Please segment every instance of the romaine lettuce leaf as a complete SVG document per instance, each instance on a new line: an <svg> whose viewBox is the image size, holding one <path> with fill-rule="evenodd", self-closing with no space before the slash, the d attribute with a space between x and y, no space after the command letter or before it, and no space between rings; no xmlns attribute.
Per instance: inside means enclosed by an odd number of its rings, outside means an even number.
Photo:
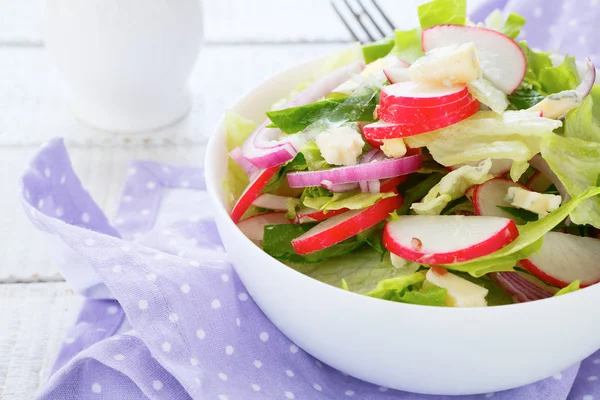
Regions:
<svg viewBox="0 0 600 400"><path fill-rule="evenodd" d="M327 211L344 209L345 208L353 210L366 208L374 204L378 201L385 198L394 197L396 193L378 193L374 194L370 193L364 193L358 191L339 193L334 193L332 197L304 197L301 202L307 207L315 209Z"/></svg>
<svg viewBox="0 0 600 400"><path fill-rule="evenodd" d="M519 231L519 235L516 240L507 246L491 254L470 261L444 265L445 269L466 272L475 277L479 277L491 272L512 271L516 263L521 260L529 257L539 251L541 248L544 235L558 225L566 218L583 202L587 199L594 198L600 194L600 188L596 187L591 187L578 196L575 196L562 206L545 217L518 227Z"/></svg>
<svg viewBox="0 0 600 400"><path fill-rule="evenodd" d="M580 289L580 282L581 281L577 280L569 284L567 287L563 288L556 293L555 292L554 297L559 296L577 291Z"/></svg>
<svg viewBox="0 0 600 400"><path fill-rule="evenodd" d="M470 118L445 128L432 132L405 138L406 145L414 148L426 146L433 157L438 163L447 166L468 162L476 162L487 158L496 159L512 159L511 178L516 182L528 167L527 162L540 151L540 139L562 125L560 121L539 117L538 113L523 111L507 111L502 116L490 111L481 111Z"/></svg>
<svg viewBox="0 0 600 400"><path fill-rule="evenodd" d="M597 185L600 172L600 143L588 141L576 138L565 138L558 135L550 135L542 140L541 151L543 157L563 184L571 196L578 196L585 192L588 188ZM600 229L600 199L593 197L586 200L570 214L573 223L581 225L589 224Z"/></svg>
<svg viewBox="0 0 600 400"><path fill-rule="evenodd" d="M518 110L525 110L530 108L542 101L545 97L534 89L532 88L526 88L521 86L514 93L507 95L508 99L513 106Z"/></svg>
<svg viewBox="0 0 600 400"><path fill-rule="evenodd" d="M309 171L315 171L327 169L331 168L331 165L327 163L322 155L320 150L314 140L308 142L302 147L300 151L303 155L305 159L306 164Z"/></svg>
<svg viewBox="0 0 600 400"><path fill-rule="evenodd" d="M564 136L568 138L575 138L600 143L600 127L593 113L595 102L592 96L588 96L579 107L569 112L566 117L565 124Z"/></svg>
<svg viewBox="0 0 600 400"><path fill-rule="evenodd" d="M413 203L411 207L418 215L439 215L451 201L464 196L465 192L471 187L482 183L493 178L493 175L489 174L492 163L490 159L485 159L479 166L475 167L469 165L465 165L449 173L441 179L441 181L431 189L425 197L418 203Z"/></svg>
<svg viewBox="0 0 600 400"><path fill-rule="evenodd" d="M384 57L390 53L393 48L395 44L395 40L392 38L387 38L376 42L368 44L362 46L363 55L366 63L368 64L379 59Z"/></svg>
<svg viewBox="0 0 600 400"><path fill-rule="evenodd" d="M444 175L436 172L428 176L412 186L406 188L404 184L400 186L400 191L403 195L404 202L401 208L397 211L396 215L408 215L412 204L420 200L427 195L428 192L440 182ZM407 181L407 184L412 183ZM422 176L416 175L420 178Z"/></svg>
<svg viewBox="0 0 600 400"><path fill-rule="evenodd" d="M275 258L283 261L295 263L311 263L320 262L352 252L364 244L364 242L357 240L355 237L322 250L305 255L300 255L296 253L291 243L292 240L300 236L316 225L314 224L284 224L278 225L264 226L264 236L262 244L265 252Z"/></svg>
<svg viewBox="0 0 600 400"><path fill-rule="evenodd" d="M273 110L266 113L272 123L285 133L292 134L302 131L316 122L326 119L330 122L337 122L374 121L373 115L376 107L379 101L379 88L370 88L369 93L364 95L345 97L331 98L307 105L278 110Z"/></svg>
<svg viewBox="0 0 600 400"><path fill-rule="evenodd" d="M416 60L424 55L421 42L421 31L417 28L412 30L404 31L396 30L395 35L395 45L391 52L393 54L399 58L409 63L412 63Z"/></svg>
<svg viewBox="0 0 600 400"><path fill-rule="evenodd" d="M423 30L437 25L448 24L454 24L465 25L466 21L466 0L436 0L423 4L418 7L418 12L421 28Z"/></svg>
<svg viewBox="0 0 600 400"><path fill-rule="evenodd" d="M252 121L246 119L228 110L225 116L226 146L228 152L239 146L242 146L247 137L256 129L256 124ZM238 164L230 158L228 160L228 169L226 177L223 182L223 188L225 197L229 205L233 205L235 201L242 193L249 183L248 176Z"/></svg>

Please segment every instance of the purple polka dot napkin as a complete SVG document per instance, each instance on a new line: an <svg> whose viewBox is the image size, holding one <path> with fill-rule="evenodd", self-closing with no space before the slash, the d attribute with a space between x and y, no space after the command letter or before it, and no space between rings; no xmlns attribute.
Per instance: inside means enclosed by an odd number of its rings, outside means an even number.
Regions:
<svg viewBox="0 0 600 400"><path fill-rule="evenodd" d="M61 268L70 283L87 298L76 323L67 334L49 380L37 398L45 400L155 399L240 400L302 399L319 400L350 399L385 400L456 399L449 396L426 396L385 389L357 380L321 363L297 347L268 320L249 296L229 263L213 221L201 169L184 166L172 166L142 161L131 163L114 229L73 172L63 141L55 138L40 150L23 177L23 206L32 223L46 236L50 245L61 248ZM535 384L509 391L461 397L465 399L600 399L600 357L599 353L580 364Z"/></svg>

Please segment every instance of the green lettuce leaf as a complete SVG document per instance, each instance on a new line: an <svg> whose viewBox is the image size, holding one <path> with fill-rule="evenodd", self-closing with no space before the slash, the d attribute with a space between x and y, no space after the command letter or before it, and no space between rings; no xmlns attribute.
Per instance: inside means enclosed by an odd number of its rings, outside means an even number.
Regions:
<svg viewBox="0 0 600 400"><path fill-rule="evenodd" d="M547 67L540 71L538 78L542 88L542 90L548 94L558 93L565 90L575 89L580 83L576 62L574 57L566 56L565 57L562 64L556 67Z"/></svg>
<svg viewBox="0 0 600 400"><path fill-rule="evenodd" d="M523 27L526 21L525 18L515 13L511 13L507 18L505 22L501 11L496 8L485 20L485 24L487 28L495 30L500 32L513 39L515 39L520 33L521 28Z"/></svg>
<svg viewBox="0 0 600 400"><path fill-rule="evenodd" d="M306 164L309 171L316 171L321 170L328 169L332 166L327 163L322 155L320 150L314 140L308 142L302 147L300 151L303 155L305 159Z"/></svg>
<svg viewBox="0 0 600 400"><path fill-rule="evenodd" d="M362 46L363 55L366 63L368 64L379 59L384 57L390 53L393 48L395 44L395 40L392 38L389 39L387 38L376 42L368 44Z"/></svg>
<svg viewBox="0 0 600 400"><path fill-rule="evenodd" d="M374 290L368 293L368 296L392 301L413 304L433 306L445 306L445 300L447 292L446 289L425 282L425 276L424 272L416 272L416 273L385 279L379 282Z"/></svg>
<svg viewBox="0 0 600 400"><path fill-rule="evenodd" d="M600 143L592 142L576 138L565 138L558 135L551 135L542 140L541 151L543 157L563 184L571 196L580 196L590 187L597 185L600 172ZM586 200L570 214L573 223L580 225L590 224L600 229L600 199L593 197Z"/></svg>
<svg viewBox="0 0 600 400"><path fill-rule="evenodd" d="M393 54L399 58L412 64L416 60L424 55L421 42L421 32L418 28L412 30L404 31L396 30L395 35L395 45L391 52Z"/></svg>
<svg viewBox="0 0 600 400"><path fill-rule="evenodd" d="M480 78L472 82L467 85L470 93L479 101L489 107L493 111L501 115L507 108L509 104L507 97L507 95L498 89L490 82L481 76Z"/></svg>
<svg viewBox="0 0 600 400"><path fill-rule="evenodd" d="M439 183L444 176L444 174L438 173L429 174L424 180L420 175L415 175L420 181L412 186L404 185L404 184L400 186L400 191L403 195L404 202L401 208L397 211L396 215L408 215L410 211L412 204L420 200L435 186ZM407 181L408 184L412 183Z"/></svg>
<svg viewBox="0 0 600 400"><path fill-rule="evenodd" d="M333 123L337 122L374 121L373 115L376 107L379 101L378 88L372 88L367 95L344 97L332 98L306 105L279 110L270 111L266 113L270 120L281 130L286 133L291 134L302 131L313 124L325 119Z"/></svg>
<svg viewBox="0 0 600 400"><path fill-rule="evenodd" d="M292 240L300 236L316 225L314 224L283 224L279 225L265 226L264 230L263 249L266 253L279 260L294 263L311 263L320 262L352 252L364 244L364 242L358 241L355 237L322 250L305 255L300 255L296 253L291 243Z"/></svg>
<svg viewBox="0 0 600 400"><path fill-rule="evenodd" d="M379 254L381 259L383 260L384 255L388 252L384 245L382 235L383 227L385 223L382 222L374 226L361 232L357 236L357 240L364 242L370 246Z"/></svg>
<svg viewBox="0 0 600 400"><path fill-rule="evenodd" d="M411 209L420 215L439 215L451 201L463 197L466 191L473 186L483 183L493 178L493 175L489 174L492 163L490 159L486 159L479 166L475 167L469 165L465 165L449 173L441 179L441 181L431 189L425 197L418 203L413 203Z"/></svg>
<svg viewBox="0 0 600 400"><path fill-rule="evenodd" d="M315 209L327 211L345 209L356 210L368 207L374 204L378 201L385 198L394 197L395 193L378 193L374 194L370 193L364 193L356 191L340 193L335 193L330 197L304 197L301 202L307 207Z"/></svg>
<svg viewBox="0 0 600 400"><path fill-rule="evenodd" d="M284 180L289 172L307 170L307 163L303 154L304 153L298 153L294 159L283 165L279 168L277 173L273 176L264 188L263 187L262 193L272 193L276 191Z"/></svg>
<svg viewBox="0 0 600 400"><path fill-rule="evenodd" d="M579 107L569 112L566 117L565 124L564 136L570 138L575 138L600 143L600 128L593 112L595 104L593 96L588 96Z"/></svg>
<svg viewBox="0 0 600 400"><path fill-rule="evenodd" d="M418 12L421 28L423 30L434 26L446 24L453 24L466 25L466 0L435 0L428 3L423 4L418 7Z"/></svg>
<svg viewBox="0 0 600 400"><path fill-rule="evenodd" d="M507 246L491 254L466 262L444 265L447 269L456 271L467 272L476 278L491 272L512 271L516 263L521 260L529 257L539 251L541 248L544 235L558 225L566 218L583 202L587 199L594 198L600 194L600 188L596 187L591 187L578 196L574 196L573 198L556 210L544 217L536 221L518 227L519 231L519 235L516 240Z"/></svg>
<svg viewBox="0 0 600 400"><path fill-rule="evenodd" d="M502 115L489 111L482 111L469 118L456 124L433 132L405 138L406 144L413 148L426 146L435 160L442 165L450 166L467 162L476 162L487 158L496 159L512 159L511 177L515 182L527 169L529 160L540 151L540 144L541 138L563 125L560 121L539 117L539 113L524 111L507 111Z"/></svg>
<svg viewBox="0 0 600 400"><path fill-rule="evenodd" d="M544 100L545 96L541 94L532 88L519 87L516 91L508 95L508 99L515 109L520 110L525 110L530 108L534 106L543 100Z"/></svg>
<svg viewBox="0 0 600 400"><path fill-rule="evenodd" d="M580 289L580 282L581 281L578 280L574 281L566 287L560 290L556 293L555 293L554 297L563 295L577 291Z"/></svg>
<svg viewBox="0 0 600 400"><path fill-rule="evenodd" d="M239 146L242 146L247 137L256 129L256 124L252 121L246 119L232 112L228 111L225 117L226 145L228 152ZM228 162L228 169L226 177L223 182L223 188L225 197L229 205L233 205L249 184L249 180L247 175L239 165L229 157Z"/></svg>
<svg viewBox="0 0 600 400"><path fill-rule="evenodd" d="M394 292L403 291L413 285L421 284L425 281L426 277L424 272L417 272L412 274L381 280L377 285L375 289L366 294L369 296L379 298L386 298Z"/></svg>
<svg viewBox="0 0 600 400"><path fill-rule="evenodd" d="M542 86L538 79L538 77L541 71L547 68L552 68L552 62L549 55L550 53L534 51L528 45L527 41L520 41L519 45L523 51L526 57L527 65L526 76L525 74L524 82L531 88L539 92L542 92ZM541 94L547 94L546 92Z"/></svg>

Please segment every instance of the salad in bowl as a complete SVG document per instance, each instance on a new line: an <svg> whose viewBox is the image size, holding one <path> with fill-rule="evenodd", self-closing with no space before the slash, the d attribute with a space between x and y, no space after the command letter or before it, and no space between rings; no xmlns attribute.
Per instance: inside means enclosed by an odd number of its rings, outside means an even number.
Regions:
<svg viewBox="0 0 600 400"><path fill-rule="evenodd" d="M389 301L429 306L480 307L535 301L572 292L600 281L600 132L600 87L595 86L596 70L590 59L578 60L530 48L526 41L516 41L525 20L515 13L505 18L497 11L477 25L466 19L464 1L437 0L419 7L420 28L402 32L376 43L354 47L330 56L311 81L302 84L266 111L264 122L260 125L229 112L225 121L230 159L223 188L231 209L230 218L246 236L270 256L311 277L349 291Z"/></svg>

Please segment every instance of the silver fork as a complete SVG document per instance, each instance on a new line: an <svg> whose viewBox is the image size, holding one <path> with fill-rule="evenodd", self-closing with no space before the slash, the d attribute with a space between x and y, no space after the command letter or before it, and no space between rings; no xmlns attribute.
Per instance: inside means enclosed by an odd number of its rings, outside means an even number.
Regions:
<svg viewBox="0 0 600 400"><path fill-rule="evenodd" d="M331 0L331 4L343 23L356 41L363 43L375 42L388 36L394 32L395 28L392 22L387 16L379 5L376 0Z"/></svg>

